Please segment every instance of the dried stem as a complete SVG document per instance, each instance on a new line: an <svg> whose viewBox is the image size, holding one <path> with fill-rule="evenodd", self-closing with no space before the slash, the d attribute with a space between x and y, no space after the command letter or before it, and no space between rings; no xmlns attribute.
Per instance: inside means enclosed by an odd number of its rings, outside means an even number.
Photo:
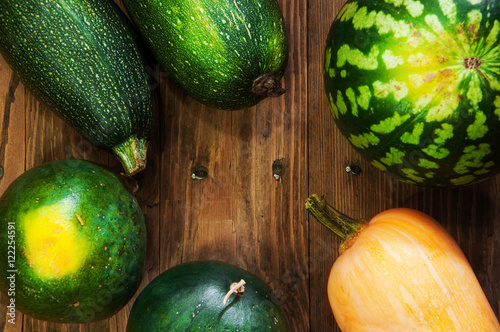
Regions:
<svg viewBox="0 0 500 332"><path fill-rule="evenodd" d="M242 295L243 294L245 289L243 285L246 283L242 278L238 283L235 282L231 284L229 292L228 292L224 298L223 303L223 305L226 305L228 300L230 296L234 293L238 295Z"/></svg>

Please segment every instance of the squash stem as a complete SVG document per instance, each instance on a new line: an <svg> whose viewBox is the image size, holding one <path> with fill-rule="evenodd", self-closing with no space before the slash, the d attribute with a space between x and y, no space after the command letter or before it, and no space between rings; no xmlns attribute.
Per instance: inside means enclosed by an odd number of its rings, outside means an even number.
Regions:
<svg viewBox="0 0 500 332"><path fill-rule="evenodd" d="M237 283L235 282L231 284L230 289L226 295L223 300L223 305L226 305L228 300L230 296L234 293L238 295L242 295L243 294L245 290L244 286L246 282L242 279Z"/></svg>
<svg viewBox="0 0 500 332"><path fill-rule="evenodd" d="M353 219L343 214L328 204L322 199L321 199L316 195L311 195L306 201L305 205L308 212L318 221L330 230L344 242L356 236L362 229L366 227L366 220L362 219Z"/></svg>
<svg viewBox="0 0 500 332"><path fill-rule="evenodd" d="M255 94L266 97L277 97L281 95L287 91L283 87L282 89L281 82L271 73L266 73L255 80L253 85L252 90Z"/></svg>
<svg viewBox="0 0 500 332"><path fill-rule="evenodd" d="M146 139L134 137L130 137L128 140L114 147L113 150L115 154L121 163L126 173L131 176L136 174L145 169L146 165L147 143Z"/></svg>

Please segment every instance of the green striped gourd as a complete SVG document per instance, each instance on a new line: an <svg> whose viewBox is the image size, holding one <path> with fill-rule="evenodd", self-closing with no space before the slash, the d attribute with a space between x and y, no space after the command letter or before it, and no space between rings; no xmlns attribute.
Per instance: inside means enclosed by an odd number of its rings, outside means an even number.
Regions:
<svg viewBox="0 0 500 332"><path fill-rule="evenodd" d="M357 151L378 168L406 182L418 185L451 187L475 183L500 172L500 151L497 146L500 142L500 3L494 0L353 0L347 2L338 14L331 27L325 47L323 72L326 91L332 114L339 129Z"/></svg>
<svg viewBox="0 0 500 332"><path fill-rule="evenodd" d="M229 110L234 110L252 106L268 96L279 96L284 92L279 81L283 74L287 63L288 49L286 33L282 14L276 0L123 0L128 12L163 69L167 71L171 78L196 100L211 107Z"/></svg>
<svg viewBox="0 0 500 332"><path fill-rule="evenodd" d="M0 5L0 52L25 86L53 109L56 113L97 147L116 154L129 174L137 173L145 167L146 160L147 136L153 117L153 100L145 60L136 41L131 23L112 0L1 0Z"/></svg>

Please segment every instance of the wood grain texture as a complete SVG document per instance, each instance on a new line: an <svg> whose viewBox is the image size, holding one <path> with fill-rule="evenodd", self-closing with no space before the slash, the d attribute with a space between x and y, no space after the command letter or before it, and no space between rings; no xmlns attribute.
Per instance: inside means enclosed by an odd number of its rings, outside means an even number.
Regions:
<svg viewBox="0 0 500 332"><path fill-rule="evenodd" d="M324 44L332 20L345 0L279 0L289 36L289 63L282 83L288 91L280 98L268 99L249 109L233 112L210 109L191 99L152 61L149 70L154 79L154 88L157 98L157 112L149 146L147 169L131 181L146 219L148 240L146 269L140 289L144 288L158 274L182 262L200 259L222 260L239 266L257 275L270 285L283 305L293 331L338 331L326 297L326 284L330 269L337 256L338 239L308 215L303 202L311 194L325 195L328 202L351 216L370 218L382 210L394 207L416 208L433 216L456 238L470 262L495 312L499 315L500 281L500 177L462 189L423 189L399 183L362 160L336 129L324 94L321 66ZM22 172L48 161L69 158L83 158L103 164L120 174L120 166L114 157L94 147L34 98L24 87L0 56L0 163L5 173L0 180L0 194ZM6 321L6 298L0 298L0 331L80 331L124 331L133 300L113 318L90 324L57 324L38 321L17 312L15 326ZM207 170L208 177L202 180L193 180L190 174L199 169ZM359 167L363 173L356 175L344 171L347 165ZM280 165L282 172L278 180L274 177L273 166Z"/></svg>

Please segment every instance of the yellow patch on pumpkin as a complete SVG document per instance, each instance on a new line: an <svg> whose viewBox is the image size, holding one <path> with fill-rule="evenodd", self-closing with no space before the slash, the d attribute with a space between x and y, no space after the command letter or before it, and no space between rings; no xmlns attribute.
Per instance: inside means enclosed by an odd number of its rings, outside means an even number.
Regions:
<svg viewBox="0 0 500 332"><path fill-rule="evenodd" d="M55 277L62 277L77 272L84 262L90 245L80 234L82 227L81 217L76 215L71 207L71 203L64 204L64 202L49 206L45 206L29 212L25 215L21 221L24 230L25 242L25 253L28 263L40 277L48 278Z"/></svg>

